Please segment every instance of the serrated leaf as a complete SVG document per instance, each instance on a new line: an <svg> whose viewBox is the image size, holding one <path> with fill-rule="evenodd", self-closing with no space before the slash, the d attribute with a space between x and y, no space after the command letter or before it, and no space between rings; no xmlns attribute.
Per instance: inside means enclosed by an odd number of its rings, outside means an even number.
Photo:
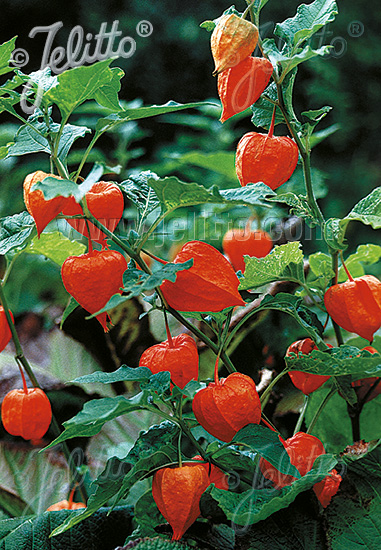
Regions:
<svg viewBox="0 0 381 550"><path fill-rule="evenodd" d="M22 518L0 521L0 550L53 550L82 550L87 547L93 550L102 550L122 544L127 536L131 531L133 514L130 506L117 507L110 516L110 509L102 508L82 526L75 528L71 531L53 540L49 538L51 531L66 519L67 520L78 515L78 511L63 510L54 512L46 512L37 516L26 516Z"/></svg>
<svg viewBox="0 0 381 550"><path fill-rule="evenodd" d="M186 183L181 181L174 176L156 180L150 179L147 184L153 188L160 202L162 213L171 212L180 207L188 207L208 203L229 203L233 202L240 204L263 205L267 196L273 196L274 192L269 187L262 183L252 184L236 189L230 189L221 191L216 187L208 189L196 183Z"/></svg>
<svg viewBox="0 0 381 550"><path fill-rule="evenodd" d="M276 202L287 204L290 208L290 213L301 218L305 220L310 227L314 227L319 224L319 220L316 217L308 202L307 197L303 195L297 195L294 193L288 192L290 193L282 193L276 196L269 199L270 200Z"/></svg>
<svg viewBox="0 0 381 550"><path fill-rule="evenodd" d="M57 85L49 90L43 95L49 104L54 103L57 105L64 119L80 105L87 100L99 98L99 89L106 85L110 85L114 78L114 74L112 70L109 66L114 59L107 59L88 66L82 66L73 68L63 72L57 78Z"/></svg>
<svg viewBox="0 0 381 550"><path fill-rule="evenodd" d="M32 127L30 124L22 126L18 131L15 137L15 143L8 149L8 156L21 156L27 154L40 152L51 153L50 146L46 136L49 131L53 132L58 132L60 125L52 122L49 130L46 124L41 122L35 122ZM64 162L73 143L79 138L84 137L86 133L91 132L89 128L81 126L75 126L70 124L66 124L63 130L60 140L57 154L59 159Z"/></svg>
<svg viewBox="0 0 381 550"><path fill-rule="evenodd" d="M0 75L2 75L12 71L14 69L8 65L10 64L12 57L12 53L15 47L15 42L17 37L16 36L8 41L0 45Z"/></svg>
<svg viewBox="0 0 381 550"><path fill-rule="evenodd" d="M65 430L51 443L45 448L49 448L63 441L76 437L90 437L97 434L106 422L121 415L134 411L143 410L151 410L154 408L148 404L148 392L142 392L129 399L123 396L119 396L112 398L107 398L97 399L87 402L78 414L69 420L63 423Z"/></svg>
<svg viewBox="0 0 381 550"><path fill-rule="evenodd" d="M139 367L133 368L123 365L114 372L99 371L75 379L70 382L75 383L98 383L109 384L124 381L148 381L152 374L152 372L146 367Z"/></svg>
<svg viewBox="0 0 381 550"><path fill-rule="evenodd" d="M300 477L299 471L291 464L289 456L279 438L279 434L266 427L254 424L249 424L237 432L233 438L231 444L243 445L259 455L268 461L282 473L294 476L296 478Z"/></svg>
<svg viewBox="0 0 381 550"><path fill-rule="evenodd" d="M297 323L302 327L315 342L318 345L324 345L321 336L323 332L323 327L316 314L307 308L303 303L303 299L296 296L284 293L279 293L275 296L266 295L262 301L260 306L254 310L257 312L268 309L272 309L286 313L294 318Z"/></svg>
<svg viewBox="0 0 381 550"><path fill-rule="evenodd" d="M318 350L313 350L309 355L301 355L297 358L292 356L285 358L287 366L295 370L307 372L314 374L336 376L353 375L365 377L379 376L381 373L381 355L371 355L368 351L362 351L353 346L343 345L338 348L333 348L325 352Z"/></svg>
<svg viewBox="0 0 381 550"><path fill-rule="evenodd" d="M51 260L60 266L61 266L68 257L73 255L74 256L80 255L84 253L86 249L85 245L76 241L72 241L59 232L47 232L41 234L39 239L36 235L24 250L25 253L43 255Z"/></svg>
<svg viewBox="0 0 381 550"><path fill-rule="evenodd" d="M355 253L347 257L345 261L347 268L353 277L359 277L365 274L365 271L362 265L372 265L378 262L381 257L381 246L373 244L367 244L363 245L359 245ZM340 266L338 274L338 282L342 282L348 279L343 266Z"/></svg>
<svg viewBox="0 0 381 550"><path fill-rule="evenodd" d="M154 173L150 171L144 171L139 174L130 176L128 180L121 182L120 187L137 208L139 213L139 219L143 220L153 211L159 206L159 201L153 189L148 184L148 180L153 179L159 179L159 177Z"/></svg>
<svg viewBox="0 0 381 550"><path fill-rule="evenodd" d="M309 38L318 31L325 25L330 22L334 21L335 17L338 13L337 3L333 0L315 0L312 4L302 4L297 8L297 12L295 16L277 24L273 33L286 41L289 45L296 46L300 44Z"/></svg>
<svg viewBox="0 0 381 550"><path fill-rule="evenodd" d="M253 489L240 493L235 493L228 491L217 489L212 485L207 489L201 498L200 506L202 512L207 514L208 499L214 500L225 515L227 519L235 524L245 526L254 524L265 519L274 513L282 509L287 507L294 501L298 494L309 489L316 483L324 479L335 466L338 460L331 455L326 454L320 456L315 460L313 468L304 476L294 481L291 486L285 487L280 490L274 489Z"/></svg>
<svg viewBox="0 0 381 550"><path fill-rule="evenodd" d="M300 242L290 242L284 245L276 246L268 255L263 258L259 258L244 256L245 262L245 273L240 281L239 290L247 290L259 287L275 281L291 281L304 283L303 251L300 248Z"/></svg>
<svg viewBox="0 0 381 550"><path fill-rule="evenodd" d="M176 425L167 421L157 425L153 426L147 431L141 433L133 447L124 459L120 460L114 457L108 461L104 470L94 482L96 488L94 493L90 496L87 507L77 515L69 518L56 529L54 534L62 533L93 514L113 497L126 492L131 486L157 467L176 460L177 452L176 448L172 446L172 442L179 432ZM114 504L119 500L121 496L117 496L114 500Z"/></svg>
<svg viewBox="0 0 381 550"><path fill-rule="evenodd" d="M168 263L162 266L150 275L137 268L129 266L123 276L123 295L117 294L113 295L102 309L87 318L91 318L96 316L103 312L118 306L131 298L139 296L160 286L164 280L175 281L177 273L185 269L189 269L193 264L193 258L183 263Z"/></svg>
<svg viewBox="0 0 381 550"><path fill-rule="evenodd" d="M33 219L27 211L23 211L23 212L6 217L0 219L0 254L4 255L15 249L21 249L26 247L35 226Z"/></svg>

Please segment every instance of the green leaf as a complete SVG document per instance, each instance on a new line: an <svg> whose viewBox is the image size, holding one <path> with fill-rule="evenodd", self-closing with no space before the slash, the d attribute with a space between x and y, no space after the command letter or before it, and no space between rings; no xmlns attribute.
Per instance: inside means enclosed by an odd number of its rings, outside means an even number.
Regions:
<svg viewBox="0 0 381 550"><path fill-rule="evenodd" d="M203 22L199 25L201 29L202 28L206 29L208 32L212 32L216 26L216 24L215 22L210 20L207 20Z"/></svg>
<svg viewBox="0 0 381 550"><path fill-rule="evenodd" d="M103 99L100 94L100 90L104 86L110 86L115 85L115 74L109 66L114 59L107 59L88 66L82 66L73 68L62 73L57 77L57 85L49 90L43 95L49 104L54 103L57 105L61 113L64 118L68 117L76 108L84 102L91 99Z"/></svg>
<svg viewBox="0 0 381 550"><path fill-rule="evenodd" d="M266 295L262 301L260 306L254 310L257 312L268 309L272 309L284 312L293 317L296 321L318 345L323 343L321 336L323 332L323 327L316 314L307 308L303 303L303 299L296 296L284 293L279 293L275 296Z"/></svg>
<svg viewBox="0 0 381 550"><path fill-rule="evenodd" d="M358 202L347 216L344 218L343 222L348 223L352 220L360 221L366 225L370 225L373 229L377 229L381 228L381 187L377 187L367 196Z"/></svg>
<svg viewBox="0 0 381 550"><path fill-rule="evenodd" d="M106 84L99 87L99 89L95 91L94 98L96 102L100 105L112 110L117 111L121 109L121 106L119 102L118 94L121 88L120 80L124 77L124 71L117 67L111 69L112 76L110 81Z"/></svg>
<svg viewBox="0 0 381 550"><path fill-rule="evenodd" d="M342 483L340 491L327 509L325 516L327 523L327 533L333 550L343 550L358 548L376 549L380 547L381 537L381 499L380 462L381 458L380 445L370 452L360 457L353 457L344 453L343 460L349 468L345 479L346 484Z"/></svg>
<svg viewBox="0 0 381 550"><path fill-rule="evenodd" d="M72 181L67 179L58 179L51 176L46 176L41 182L37 182L32 185L31 191L39 190L43 193L45 200L50 200L58 196L67 197L74 196L78 202L80 199L80 195L79 186Z"/></svg>
<svg viewBox="0 0 381 550"><path fill-rule="evenodd" d="M316 0L312 3L307 5L302 3L298 8L295 16L277 24L274 31L275 35L280 37L292 46L297 46L309 38L318 31L325 25L330 22L334 21L335 17L338 13L337 3L333 0Z"/></svg>
<svg viewBox="0 0 381 550"><path fill-rule="evenodd" d="M53 540L49 538L52 530L66 519L66 521L78 515L78 511L65 510L53 512L46 512L37 516L26 516L22 518L0 521L0 550L7 550L64 550L82 550L87 547L96 550L115 547L123 543L127 535L131 532L133 514L130 506L122 506L115 509L111 514L109 508L103 508L97 512L85 524L75 528L71 531Z"/></svg>
<svg viewBox="0 0 381 550"><path fill-rule="evenodd" d="M344 220L336 218L330 218L325 222L323 230L324 239L327 244L329 248L335 251L340 250L345 250L348 246L345 242L345 234L348 223Z"/></svg>
<svg viewBox="0 0 381 550"><path fill-rule="evenodd" d="M157 537L157 531L155 531L155 527L157 527L161 524L167 522L159 511L152 494L152 489L148 489L139 499L136 503L134 509L134 520L138 526L138 530L135 534L138 534L138 537L133 535L129 539L152 536L150 537Z"/></svg>
<svg viewBox="0 0 381 550"><path fill-rule="evenodd" d="M17 37L16 36L8 41L0 45L0 75L2 75L12 71L14 68L8 66L11 61L12 57L12 53L15 47L15 42Z"/></svg>
<svg viewBox="0 0 381 550"><path fill-rule="evenodd" d="M352 444L353 440L351 421L348 415L347 404L344 398L336 392L328 401L318 418L311 434L317 437L324 442L325 449L329 452L339 453L348 445ZM360 416L360 430L361 436L367 442L380 437L380 425L379 420L381 413L381 399L378 397L365 404ZM329 386L325 385L309 395L309 402L306 413L306 420L307 426L312 421L313 417L330 390Z"/></svg>
<svg viewBox="0 0 381 550"><path fill-rule="evenodd" d="M303 170L301 167L297 167L289 180L278 189L278 194L281 194L291 192L302 197L300 198L304 200L305 190L305 184ZM311 172L313 191L316 198L324 198L328 192L328 187L325 182L327 176L321 171L317 169L312 169Z"/></svg>
<svg viewBox="0 0 381 550"><path fill-rule="evenodd" d="M341 128L340 124L334 124L322 130L315 132L314 133L310 138L310 147L312 148L319 144L320 143L333 134L337 131L341 129Z"/></svg>
<svg viewBox="0 0 381 550"><path fill-rule="evenodd" d="M15 249L22 249L26 247L30 238L31 234L35 227L33 219L27 211L21 212L21 213L6 217L0 219L0 254L6 254Z"/></svg>
<svg viewBox="0 0 381 550"><path fill-rule="evenodd" d="M251 120L254 126L260 127L266 130L270 128L274 107L274 102L278 100L276 86L272 83L267 88L260 98L251 106L252 116ZM286 122L279 108L276 108L275 125Z"/></svg>
<svg viewBox="0 0 381 550"><path fill-rule="evenodd" d="M23 251L25 253L43 255L51 260L60 266L61 266L69 256L77 256L82 254L86 251L86 246L76 241L72 241L59 232L54 232L42 233L39 239L36 235Z"/></svg>
<svg viewBox="0 0 381 550"><path fill-rule="evenodd" d="M98 371L75 379L70 382L75 383L98 383L109 384L124 381L136 381L140 382L147 381L152 376L152 372L146 367L141 367L133 368L123 365L115 371L110 373L102 371Z"/></svg>
<svg viewBox="0 0 381 550"><path fill-rule="evenodd" d="M381 246L373 244L367 244L363 245L359 245L355 253L350 255L345 261L347 268L353 277L359 277L365 274L365 271L362 265L372 265L378 262L381 257ZM338 282L342 282L347 280L347 276L343 267L341 266L338 273Z"/></svg>
<svg viewBox="0 0 381 550"><path fill-rule="evenodd" d="M143 410L152 410L152 408L148 403L148 393L144 391L129 399L123 396L119 396L112 398L95 399L86 403L81 411L75 416L69 420L63 423L65 430L51 443L45 448L49 448L63 441L76 437L90 437L97 434L106 422L121 415L134 411Z"/></svg>
<svg viewBox="0 0 381 550"><path fill-rule="evenodd" d="M334 277L334 271L332 268L332 258L328 255L321 252L317 252L309 256L309 263L312 273L318 277L324 277L327 282Z"/></svg>
<svg viewBox="0 0 381 550"><path fill-rule="evenodd" d="M307 121L305 125L306 130L308 135L311 136L315 127L333 108L329 106L325 106L318 110L313 110L305 111L301 113Z"/></svg>
<svg viewBox="0 0 381 550"><path fill-rule="evenodd" d="M237 177L235 167L235 153L228 151L221 151L210 153L205 153L197 151L193 151L174 158L174 160L180 165L186 165L190 164L196 166L207 169L222 175L236 182Z"/></svg>
<svg viewBox="0 0 381 550"><path fill-rule="evenodd" d="M139 174L130 176L128 180L126 180L119 184L122 190L138 209L139 215L139 220L145 220L147 216L159 206L159 201L153 189L148 185L148 181L152 179L159 179L159 177L154 173L150 171L144 171Z"/></svg>
<svg viewBox="0 0 381 550"><path fill-rule="evenodd" d="M243 277L240 281L239 290L247 290L259 287L275 281L291 281L304 283L303 251L300 248L300 241L294 241L284 245L276 246L268 255L263 258L259 258L244 256L246 268Z"/></svg>
<svg viewBox="0 0 381 550"><path fill-rule="evenodd" d="M278 59L278 63L281 65L284 74L287 74L300 64L314 57L319 56L324 56L329 54L333 46L323 46L316 50L312 49L310 45L306 45L303 49L298 49L297 53L290 56L283 55Z"/></svg>
<svg viewBox="0 0 381 550"><path fill-rule="evenodd" d="M50 155L51 151L47 138L48 132L58 132L60 125L55 123L51 124L50 131L45 123L37 122L31 126L30 124L21 126L15 137L15 143L9 148L8 157L15 156L20 156L31 153L44 152ZM66 124L62 133L58 149L58 158L64 162L73 143L79 138L84 137L86 133L91 132L91 129L81 126L77 126Z"/></svg>
<svg viewBox="0 0 381 550"><path fill-rule="evenodd" d="M233 202L239 204L263 205L265 200L266 196L273 196L274 192L262 183L256 184L251 184L241 188L219 191L217 187L213 187L208 189L196 183L186 183L173 176L156 180L150 179L147 184L153 188L160 202L162 213L166 213L171 212L180 207L187 207L199 205L207 203L229 203Z"/></svg>
<svg viewBox="0 0 381 550"><path fill-rule="evenodd" d="M304 476L296 480L289 486L285 487L280 490L274 489L253 489L240 493L235 493L228 491L217 489L212 485L207 489L201 498L200 506L203 515L209 516L209 508L215 500L220 510L225 514L227 519L237 525L247 526L263 520L283 508L287 507L294 501L298 494L311 488L316 483L325 478L338 462L332 455L325 454L318 457L315 461L312 469Z"/></svg>
<svg viewBox="0 0 381 550"><path fill-rule="evenodd" d="M87 508L75 516L69 518L55 530L54 534L62 533L93 514L113 497L114 504L138 481L148 475L153 469L176 460L177 450L172 444L173 439L178 436L178 429L176 425L167 421L157 425L153 426L147 431L141 433L133 447L124 459L120 460L114 457L108 461L104 470L94 482L96 489L89 499Z"/></svg>
<svg viewBox="0 0 381 550"><path fill-rule="evenodd" d="M149 391L155 402L159 398L163 398L165 394L169 395L170 389L170 372L166 371L160 371L150 377L148 381L142 381L141 386L142 390Z"/></svg>
<svg viewBox="0 0 381 550"><path fill-rule="evenodd" d="M60 329L62 329L64 322L75 309L80 306L76 300L72 297L70 297L69 301L62 315L61 321L60 324Z"/></svg>
<svg viewBox="0 0 381 550"><path fill-rule="evenodd" d="M301 477L299 471L291 464L289 456L279 438L279 434L266 427L254 424L249 424L237 432L232 440L231 444L243 445L259 455L268 461L280 471L281 473L291 475L297 478Z"/></svg>
<svg viewBox="0 0 381 550"><path fill-rule="evenodd" d="M287 366L295 370L307 372L314 374L334 376L354 375L358 376L367 377L376 376L381 374L381 356L376 354L372 355L367 351L362 351L355 347L346 345L343 345L338 348L333 348L326 351L314 350L309 355L301 355L297 358L293 356L287 357L285 359Z"/></svg>
<svg viewBox="0 0 381 550"><path fill-rule="evenodd" d="M168 263L162 266L150 275L137 268L129 266L123 276L123 295L117 294L113 295L102 309L87 318L91 318L96 316L103 312L118 306L134 297L144 294L145 292L153 290L161 285L164 280L175 281L178 272L192 267L193 263L193 258L183 263Z"/></svg>
<svg viewBox="0 0 381 550"><path fill-rule="evenodd" d="M312 227L319 225L319 221L316 217L308 202L307 197L303 195L297 195L294 193L289 192L280 194L275 197L271 197L269 200L276 202L287 204L290 208L290 213L300 218L304 219L309 226Z"/></svg>

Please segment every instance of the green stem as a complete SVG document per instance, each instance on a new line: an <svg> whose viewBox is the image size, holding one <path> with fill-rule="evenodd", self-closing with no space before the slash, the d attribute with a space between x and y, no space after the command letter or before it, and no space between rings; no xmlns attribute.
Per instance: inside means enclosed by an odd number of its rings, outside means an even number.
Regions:
<svg viewBox="0 0 381 550"><path fill-rule="evenodd" d="M75 182L77 181L79 177L83 167L85 164L89 155L97 140L101 137L102 133L98 134L95 134L87 148L82 157L81 161L75 174L73 180Z"/></svg>
<svg viewBox="0 0 381 550"><path fill-rule="evenodd" d="M302 158L302 162L306 189L307 199L309 205L314 213L315 216L318 220L321 227L323 227L325 222L323 215L318 205L313 191L312 182L310 160L310 152L306 151L305 155L301 154Z"/></svg>
<svg viewBox="0 0 381 550"><path fill-rule="evenodd" d="M294 435L300 431L304 418L307 408L309 400L309 395L305 395L304 399L304 403L297 422L293 435Z"/></svg>
<svg viewBox="0 0 381 550"><path fill-rule="evenodd" d="M4 312L11 331L16 353L15 358L18 365L23 367L28 375L33 387L40 388L40 386L29 363L24 355L22 347L14 324L10 314L2 283L0 281L0 301L4 309ZM74 480L78 477L78 473L71 463L71 455L66 443L62 443L62 449L68 464L71 469ZM61 431L54 415L52 415L52 421L51 426L55 439L61 434ZM84 487L80 483L80 489L82 498L87 502L87 496Z"/></svg>
<svg viewBox="0 0 381 550"><path fill-rule="evenodd" d="M338 281L338 251L333 251L335 252L331 252L332 258L332 267L334 272L334 276L332 280L332 285L336 285ZM343 337L341 331L341 329L337 323L331 318L338 346L340 346L344 344Z"/></svg>
<svg viewBox="0 0 381 550"><path fill-rule="evenodd" d="M288 373L289 369L286 367L285 369L274 378L266 389L265 389L260 398L261 402L262 408L263 409L267 401L267 399L271 392L273 388L277 383L284 375Z"/></svg>
<svg viewBox="0 0 381 550"><path fill-rule="evenodd" d="M360 420L361 408L356 405L352 407L347 402L347 408L349 417L351 422L352 434L353 443L355 443L361 440L360 429Z"/></svg>
<svg viewBox="0 0 381 550"><path fill-rule="evenodd" d="M306 433L311 433L320 415L330 398L335 394L337 390L334 388L328 393L321 403L314 416L311 421L310 425L309 425Z"/></svg>

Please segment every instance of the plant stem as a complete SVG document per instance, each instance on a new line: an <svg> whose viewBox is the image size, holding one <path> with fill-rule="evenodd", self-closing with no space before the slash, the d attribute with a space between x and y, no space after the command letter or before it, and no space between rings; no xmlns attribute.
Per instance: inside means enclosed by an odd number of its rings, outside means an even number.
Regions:
<svg viewBox="0 0 381 550"><path fill-rule="evenodd" d="M296 425L294 431L293 435L294 435L300 431L304 418L307 408L309 400L309 395L305 395L304 398L304 403L301 411Z"/></svg>
<svg viewBox="0 0 381 550"><path fill-rule="evenodd" d="M336 388L334 388L328 393L321 403L310 423L306 432L307 434L311 433L321 413L329 400L336 392Z"/></svg>
<svg viewBox="0 0 381 550"><path fill-rule="evenodd" d="M286 368L274 378L266 389L265 389L260 398L262 409L263 409L267 401L267 398L270 394L273 388L276 384L289 370L290 369Z"/></svg>
<svg viewBox="0 0 381 550"><path fill-rule="evenodd" d="M16 354L15 357L16 361L20 369L20 363L27 373L33 387L40 388L40 386L28 361L24 355L22 347L14 324L10 314L2 283L0 281L0 301L4 309L4 312L11 331L12 337L15 347ZM70 469L71 469L74 481L76 480L78 473L74 465L72 465L71 459L71 455L66 443L62 443L62 450ZM54 415L52 415L52 420L51 427L55 438L57 438L62 432ZM84 487L80 483L80 489L81 495L84 501L87 501L87 496Z"/></svg>
<svg viewBox="0 0 381 550"><path fill-rule="evenodd" d="M336 285L338 281L338 251L333 251L335 252L331 252L332 260L332 267L334 272L334 276L332 280L332 285ZM331 318L338 346L343 345L344 341L343 340L342 334L339 325Z"/></svg>
<svg viewBox="0 0 381 550"><path fill-rule="evenodd" d="M306 189L307 199L308 203L315 215L318 220L321 227L323 227L325 222L323 215L316 201L312 185L311 169L310 162L310 152L309 150L305 152L305 156L301 155L302 157L302 161L304 177Z"/></svg>
<svg viewBox="0 0 381 550"><path fill-rule="evenodd" d="M362 407L359 407L357 403L354 407L348 404L350 403L347 403L347 407L348 413L351 423L353 443L355 443L361 440L360 429L360 416Z"/></svg>

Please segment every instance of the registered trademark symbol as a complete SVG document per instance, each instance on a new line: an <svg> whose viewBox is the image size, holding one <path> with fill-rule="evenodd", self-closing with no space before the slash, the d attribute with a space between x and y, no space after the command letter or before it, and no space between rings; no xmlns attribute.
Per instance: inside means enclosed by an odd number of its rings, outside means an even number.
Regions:
<svg viewBox="0 0 381 550"><path fill-rule="evenodd" d="M364 32L364 24L360 21L353 21L348 25L347 29L349 36L356 38L362 36Z"/></svg>
<svg viewBox="0 0 381 550"><path fill-rule="evenodd" d="M147 37L151 35L153 31L153 27L152 23L147 20L142 20L137 24L136 29L137 34L141 37Z"/></svg>

